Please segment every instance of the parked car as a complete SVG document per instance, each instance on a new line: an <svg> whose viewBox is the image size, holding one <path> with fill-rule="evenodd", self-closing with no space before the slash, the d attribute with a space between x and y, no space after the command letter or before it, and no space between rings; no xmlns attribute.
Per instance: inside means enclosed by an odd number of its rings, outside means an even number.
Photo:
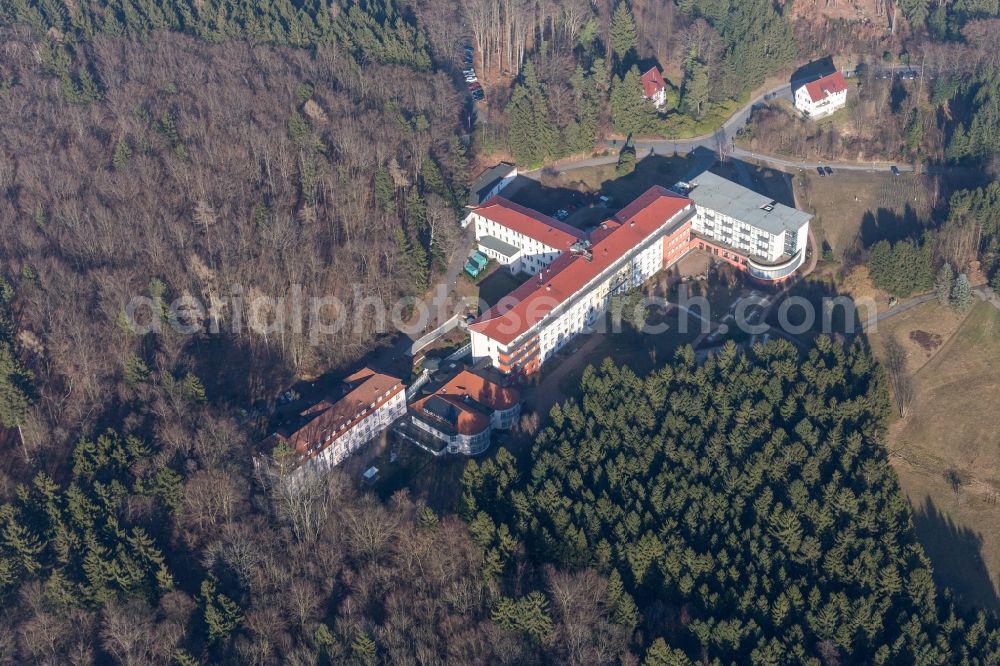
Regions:
<svg viewBox="0 0 1000 666"><path fill-rule="evenodd" d="M470 90L481 90L482 88L481 84L478 82L470 82L468 86Z"/></svg>
<svg viewBox="0 0 1000 666"><path fill-rule="evenodd" d="M476 74L475 70L471 68L469 69L463 70L463 74L466 76L475 76Z"/></svg>
<svg viewBox="0 0 1000 666"><path fill-rule="evenodd" d="M817 166L816 169L819 175L823 176L825 173L824 168L821 166Z"/></svg>
<svg viewBox="0 0 1000 666"><path fill-rule="evenodd" d="M893 175L898 176L899 176L901 172L900 171L897 166L894 165L890 167L890 171Z"/></svg>
<svg viewBox="0 0 1000 666"><path fill-rule="evenodd" d="M833 169L831 167L827 166L823 168L825 169L824 170L827 175L829 175L833 173Z"/></svg>
<svg viewBox="0 0 1000 666"><path fill-rule="evenodd" d="M561 208L556 211L553 216L558 220L562 220L566 219L569 215L569 211Z"/></svg>
<svg viewBox="0 0 1000 666"><path fill-rule="evenodd" d="M475 101L481 101L485 99L484 93L481 89L477 89L472 92L472 96Z"/></svg>

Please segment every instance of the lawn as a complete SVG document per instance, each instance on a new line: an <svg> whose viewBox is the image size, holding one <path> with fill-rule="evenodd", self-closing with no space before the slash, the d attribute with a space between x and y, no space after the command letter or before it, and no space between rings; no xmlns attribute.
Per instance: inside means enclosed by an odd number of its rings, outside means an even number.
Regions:
<svg viewBox="0 0 1000 666"><path fill-rule="evenodd" d="M965 314L940 305L937 301L931 301L882 321L866 331L869 341L874 352L879 358L884 358L886 340L892 337L901 345L906 353L908 372L916 373L935 356L954 334L965 319Z"/></svg>
<svg viewBox="0 0 1000 666"><path fill-rule="evenodd" d="M863 247L869 247L880 239L896 240L910 236L917 236L929 217L934 203L932 199L933 185L928 177L914 174L893 175L888 173L835 171L832 175L821 176L814 171L803 171L793 179L799 202L810 212L814 213L812 227L821 246L831 248L837 260L842 261L858 239Z"/></svg>
<svg viewBox="0 0 1000 666"><path fill-rule="evenodd" d="M910 367L914 369L915 398L906 417L895 422L890 429L889 449L903 489L914 507L916 529L934 564L938 581L954 589L964 603L1000 609L995 592L1000 586L1000 432L996 420L1000 410L1000 310L979 302L960 324L954 324L957 318L935 305L919 308L883 325L872 343L877 354L884 347L879 339L891 333L910 351Z"/></svg>

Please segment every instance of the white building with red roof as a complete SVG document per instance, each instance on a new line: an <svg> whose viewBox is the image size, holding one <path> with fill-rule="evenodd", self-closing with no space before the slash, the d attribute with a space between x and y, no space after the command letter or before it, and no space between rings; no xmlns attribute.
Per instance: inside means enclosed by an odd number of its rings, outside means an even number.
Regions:
<svg viewBox="0 0 1000 666"><path fill-rule="evenodd" d="M505 374L532 374L579 333L593 329L607 309L611 296L637 288L692 250L702 250L767 284L790 279L805 260L810 215L706 171L688 182L676 184L672 190L655 185L588 234L540 214L497 197L478 210L482 218L476 225L481 248L487 233L532 250L518 250L520 265L533 276L469 325L473 361L488 359L493 367Z"/></svg>
<svg viewBox="0 0 1000 666"><path fill-rule="evenodd" d="M795 90L794 105L805 116L809 118L818 118L826 116L845 106L848 86L843 74L839 71L805 84Z"/></svg>
<svg viewBox="0 0 1000 666"><path fill-rule="evenodd" d="M465 369L442 385L410 405L408 421L396 432L419 444L429 438L445 448L434 453L451 453L469 455L477 455L489 448L492 430L510 430L521 413L520 394L515 388L498 383L472 371Z"/></svg>
<svg viewBox="0 0 1000 666"><path fill-rule="evenodd" d="M504 373L532 373L576 335L594 326L605 311L611 296L636 288L688 251L690 239L690 223L695 211L691 200L659 186L654 186L589 237L578 239L518 288L502 299L470 325L473 359L489 358L493 366Z"/></svg>
<svg viewBox="0 0 1000 666"><path fill-rule="evenodd" d="M297 470L323 471L338 465L352 453L380 435L394 421L406 414L405 386L400 378L377 372L366 367L344 379L338 395L328 397L300 412L297 417L280 428L269 439L273 446L282 444L288 447L300 463Z"/></svg>
<svg viewBox="0 0 1000 666"><path fill-rule="evenodd" d="M658 67L655 66L650 69L641 75L641 81L643 88L645 99L653 101L657 108L662 108L666 103L666 83Z"/></svg>
<svg viewBox="0 0 1000 666"><path fill-rule="evenodd" d="M499 196L495 196L472 210L469 217L475 227L475 235L479 250L485 255L507 266L512 273L525 272L533 275L546 266L575 243L585 238L585 234L577 228Z"/></svg>

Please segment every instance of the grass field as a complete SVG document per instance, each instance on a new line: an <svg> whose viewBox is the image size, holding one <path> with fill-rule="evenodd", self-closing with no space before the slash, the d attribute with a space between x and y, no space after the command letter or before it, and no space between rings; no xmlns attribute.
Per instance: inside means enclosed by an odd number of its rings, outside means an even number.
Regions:
<svg viewBox="0 0 1000 666"><path fill-rule="evenodd" d="M907 371L915 374L938 353L951 338L965 320L966 316L932 301L919 306L878 323L875 327L866 332L873 350L879 358L884 358L885 344L890 337L895 338L907 354Z"/></svg>
<svg viewBox="0 0 1000 666"><path fill-rule="evenodd" d="M799 201L814 215L813 228L821 245L825 244L832 248L837 260L842 260L858 238L865 248L882 239L894 240L917 234L929 217L933 203L930 196L933 189L925 176L909 174L896 176L886 173L841 171L827 176L820 176L814 171L806 171L793 179Z"/></svg>
<svg viewBox="0 0 1000 666"><path fill-rule="evenodd" d="M979 301L964 319L931 303L880 324L880 330L872 336L873 349L880 355L887 335L893 335L907 349L909 367L914 373L915 397L906 418L897 420L890 429L889 449L903 489L914 507L916 531L935 565L935 573L941 583L951 587L966 604L1000 609L996 596L1000 585L1000 429L996 424L1000 408L1000 311Z"/></svg>

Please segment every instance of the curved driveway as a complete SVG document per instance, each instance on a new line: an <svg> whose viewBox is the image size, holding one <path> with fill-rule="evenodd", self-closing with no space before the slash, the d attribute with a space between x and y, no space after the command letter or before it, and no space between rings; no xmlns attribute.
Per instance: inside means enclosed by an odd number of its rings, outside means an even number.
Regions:
<svg viewBox="0 0 1000 666"><path fill-rule="evenodd" d="M895 165L900 172L911 172L915 169L910 165L872 162L841 162L802 160L745 150L734 145L737 132L746 125L755 109L766 102L781 99L793 102L792 87L791 83L785 83L760 93L732 115L714 132L697 137L682 139L637 139L633 141L638 157L652 154L665 155L709 152L716 156L722 146L726 155L744 160L754 160L773 167L813 169L819 166L829 166L835 169L851 171L890 171ZM526 177L538 179L543 171L550 173L561 173L575 169L618 162L617 153L603 156L583 158L523 173ZM604 142L605 147L613 151L619 150L624 144L624 139L611 139ZM895 65L881 68L881 72L908 71L918 69L905 65ZM707 154L702 161L707 163L699 166L701 171L710 167L709 158ZM940 169L932 167L927 171L934 172Z"/></svg>

